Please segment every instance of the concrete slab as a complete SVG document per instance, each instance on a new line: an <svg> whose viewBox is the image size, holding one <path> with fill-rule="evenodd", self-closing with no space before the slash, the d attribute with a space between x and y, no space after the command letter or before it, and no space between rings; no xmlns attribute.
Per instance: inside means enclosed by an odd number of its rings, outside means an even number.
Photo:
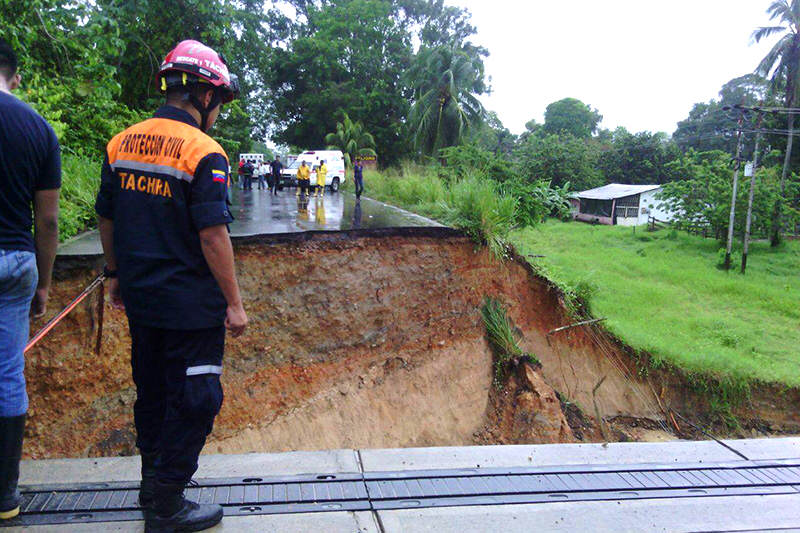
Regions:
<svg viewBox="0 0 800 533"><path fill-rule="evenodd" d="M439 508L378 512L380 522L385 533L450 533L462 533L495 531L578 532L582 531L624 533L668 532L675 533L706 531L758 531L800 527L800 494L767 496L665 499L626 501L558 503L522 505Z"/></svg>
<svg viewBox="0 0 800 533"><path fill-rule="evenodd" d="M311 451L276 453L259 453L235 455L200 455L196 478L217 478L247 476L271 476L360 472L355 452L351 450ZM22 461L20 483L26 485L64 483L83 483L109 481L125 481L138 480L140 475L140 456L126 457L75 459L29 460Z"/></svg>
<svg viewBox="0 0 800 533"><path fill-rule="evenodd" d="M380 533L372 512L331 512L329 513L316 513L281 515L268 515L241 517L227 517L217 526L206 531L210 533L272 532L291 533L306 533L312 531L321 531L333 533ZM5 529L1 531L23 531L33 533L97 533L101 532L140 533L143 529L142 522L131 521L126 522L19 527Z"/></svg>
<svg viewBox="0 0 800 533"><path fill-rule="evenodd" d="M724 442L743 454L751 460L764 460L783 459L800 458L800 438L796 437L789 437L785 438L772 438L737 440L726 440Z"/></svg>
<svg viewBox="0 0 800 533"><path fill-rule="evenodd" d="M534 466L624 464L713 462L741 461L740 457L713 441L674 441L661 443L562 444L544 445L492 446L366 450L360 452L364 470L369 472L432 469L513 467ZM747 456L756 459L800 458L800 438L760 439L728 441L733 448L751 452Z"/></svg>

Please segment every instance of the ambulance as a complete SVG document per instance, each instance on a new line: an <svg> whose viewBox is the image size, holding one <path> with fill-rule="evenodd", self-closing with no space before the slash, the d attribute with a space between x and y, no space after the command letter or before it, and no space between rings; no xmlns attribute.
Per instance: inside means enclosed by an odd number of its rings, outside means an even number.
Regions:
<svg viewBox="0 0 800 533"><path fill-rule="evenodd" d="M315 168L319 166L321 161L325 161L328 171L325 185L333 192L337 192L345 180L345 167L343 155L341 151L324 150L314 150L310 151L305 151L298 155L296 160L282 170L281 175L281 186L297 186L296 174L298 168L304 160L307 166L312 170L310 180L312 186L316 185L317 178Z"/></svg>

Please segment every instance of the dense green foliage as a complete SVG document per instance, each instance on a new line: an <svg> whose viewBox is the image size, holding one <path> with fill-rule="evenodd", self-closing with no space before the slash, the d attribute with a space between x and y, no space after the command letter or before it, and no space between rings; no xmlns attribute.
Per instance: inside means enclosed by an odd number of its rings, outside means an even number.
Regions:
<svg viewBox="0 0 800 533"><path fill-rule="evenodd" d="M723 152L717 151L697 153L691 150L687 155L671 164L671 171L676 175L685 178L665 184L660 198L675 214L675 223L680 227L700 226L709 228L710 235L722 240L728 229L732 192L730 156ZM771 226L771 213L775 202L779 200L779 167L772 167L759 170L757 175L752 217L752 234L756 236L767 237ZM737 191L736 214L734 230L736 235L743 235L751 180L741 177ZM791 207L786 210L792 214Z"/></svg>
<svg viewBox="0 0 800 533"><path fill-rule="evenodd" d="M64 240L94 226L96 218L94 207L96 195L99 188L99 179L101 164L101 159L67 153L62 155L62 164L64 177L59 202L60 211L59 216L59 238Z"/></svg>
<svg viewBox="0 0 800 533"><path fill-rule="evenodd" d="M796 274L800 265L800 242L790 242L777 249L770 249L766 243L756 242L751 249L751 261L746 277L712 268L717 261L718 243L672 230L651 233L625 228L569 223L550 222L538 226L513 232L510 238L522 253L546 255L535 264L548 277L566 286L589 285L594 287L591 305L594 316L607 318L606 326L633 347L653 355L656 362L673 363L690 372L710 373L724 379L743 381L761 380L800 386L800 357L796 324L800 318L800 280Z"/></svg>

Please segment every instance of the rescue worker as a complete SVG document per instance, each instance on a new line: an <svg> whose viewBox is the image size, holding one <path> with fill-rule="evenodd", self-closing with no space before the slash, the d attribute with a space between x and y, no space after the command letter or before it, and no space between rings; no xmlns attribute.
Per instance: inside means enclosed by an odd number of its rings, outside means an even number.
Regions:
<svg viewBox="0 0 800 533"><path fill-rule="evenodd" d="M324 196L325 187L327 175L328 170L324 160L322 160L318 169L317 170L317 190L315 190L315 198L318 192L322 198Z"/></svg>
<svg viewBox="0 0 800 533"><path fill-rule="evenodd" d="M145 510L145 532L197 531L211 527L223 518L222 506L190 502L184 498L184 489L196 470L198 457L224 400L220 380L226 328L234 337L242 334L247 324L234 267L234 256L227 226L233 219L226 201L229 164L225 150L205 133L214 125L222 105L237 97L238 80L229 73L224 58L212 49L194 40L181 41L165 58L155 79L161 92L166 93L166 103L150 118L127 129L109 141L96 206L112 305L126 310L132 342L132 372L137 391L134 413L138 447L142 457L142 480L138 499Z"/></svg>
<svg viewBox="0 0 800 533"><path fill-rule="evenodd" d="M310 168L306 165L306 161L304 159L298 168L297 173L297 189L296 196L299 196L301 193L306 196L310 183Z"/></svg>
<svg viewBox="0 0 800 533"><path fill-rule="evenodd" d="M51 126L28 105L11 94L20 84L17 56L11 46L0 37L0 521L19 515L20 494L17 488L25 422L28 405L24 372L24 350L29 334L29 314L39 317L45 314L58 239L58 205L61 182L61 159L59 142ZM35 236L30 230L35 226Z"/></svg>
<svg viewBox="0 0 800 533"><path fill-rule="evenodd" d="M359 198L363 192L364 188L363 181L363 165L360 159L356 159L354 167L354 180L356 197Z"/></svg>

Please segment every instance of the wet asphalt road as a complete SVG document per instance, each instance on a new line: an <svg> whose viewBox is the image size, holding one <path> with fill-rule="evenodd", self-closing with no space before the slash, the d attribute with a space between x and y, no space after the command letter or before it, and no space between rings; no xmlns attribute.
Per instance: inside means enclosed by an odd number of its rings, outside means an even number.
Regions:
<svg viewBox="0 0 800 533"><path fill-rule="evenodd" d="M354 195L348 192L326 192L323 198L310 197L307 202L298 201L294 188L286 188L274 196L265 190L258 190L255 186L253 191L232 190L232 211L235 221L229 226L232 237L271 234L281 234L311 231L336 231L354 229L373 229L402 227L441 226L434 221L392 206L364 197L357 201ZM59 247L58 254L63 256L86 255L98 255L102 253L97 230L80 235L64 243Z"/></svg>

